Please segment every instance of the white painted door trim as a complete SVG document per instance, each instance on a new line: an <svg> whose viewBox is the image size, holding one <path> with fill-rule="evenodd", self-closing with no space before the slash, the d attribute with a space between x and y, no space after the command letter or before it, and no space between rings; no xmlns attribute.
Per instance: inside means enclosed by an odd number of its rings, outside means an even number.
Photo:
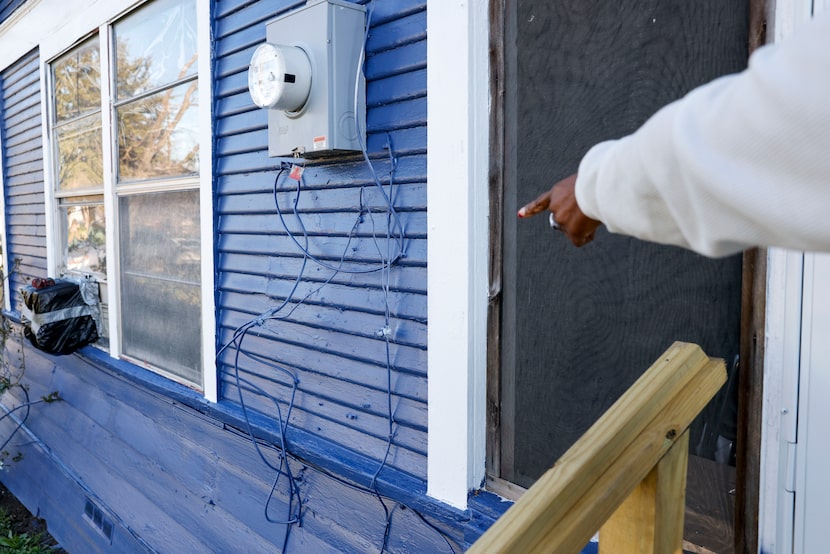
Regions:
<svg viewBox="0 0 830 554"><path fill-rule="evenodd" d="M795 497L793 543L793 552L807 554L827 550L827 514L830 509L830 475L827 471L827 463L830 458L830 444L827 440L827 426L830 419L830 404L827 400L830 389L830 286L830 254L826 253L805 253L803 297L801 356L797 441L797 453L795 459Z"/></svg>
<svg viewBox="0 0 830 554"><path fill-rule="evenodd" d="M808 405L807 385L811 377L811 317L817 314L826 317L830 306L815 304L814 287L830 287L827 279L817 282L812 274L815 263L814 254L770 249L768 257L766 309L760 489L759 494L759 551L767 553L799 552L804 540L804 525L795 522L802 517L804 499L794 491L809 489L805 464L805 418L809 412ZM830 0L773 0L768 28L774 43L784 40L817 11L830 5Z"/></svg>
<svg viewBox="0 0 830 554"><path fill-rule="evenodd" d="M489 30L487 1L458 2L443 0L427 0L428 180L427 216L428 228L428 434L427 492L430 496L459 508L466 508L468 491L480 487L484 478L486 414L486 331L488 251L489 63L488 50Z"/></svg>
<svg viewBox="0 0 830 554"><path fill-rule="evenodd" d="M770 248L768 255L763 393L759 505L759 547L762 552L784 552L783 545L792 545L792 526L794 505L793 458L795 451L797 424L799 362L800 351L803 268L803 253Z"/></svg>

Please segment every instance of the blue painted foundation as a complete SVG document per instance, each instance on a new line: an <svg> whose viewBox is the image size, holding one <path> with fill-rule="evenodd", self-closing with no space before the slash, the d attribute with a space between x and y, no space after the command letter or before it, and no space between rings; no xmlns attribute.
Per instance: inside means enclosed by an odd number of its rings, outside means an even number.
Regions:
<svg viewBox="0 0 830 554"><path fill-rule="evenodd" d="M94 552L271 551L287 546L287 552L363 552L380 550L386 527L385 508L370 487L376 465L333 444L307 442L295 449L291 445L304 437L289 433L290 461L302 502L301 521L290 525L279 523L298 511L289 509L288 479L283 476L268 500L276 473L258 458L235 405L208 405L189 390L159 378L144 382L90 347L75 355L55 357L26 348L26 381L31 383L32 398L57 389L64 401L34 407L24 429L19 431L7 449L24 454L21 463L11 463L1 480L34 512L48 520L52 534L70 551ZM487 492L472 498L469 511L457 511L425 497L425 483L390 468L382 471L376 485L391 516L387 548L391 552L459 552L471 544L509 505ZM277 462L272 421L260 416L252 421L267 457ZM110 520L113 529L111 543L84 513L88 500ZM0 424L0 433L10 433L15 426L9 417ZM11 408L15 400L7 394L2 403Z"/></svg>

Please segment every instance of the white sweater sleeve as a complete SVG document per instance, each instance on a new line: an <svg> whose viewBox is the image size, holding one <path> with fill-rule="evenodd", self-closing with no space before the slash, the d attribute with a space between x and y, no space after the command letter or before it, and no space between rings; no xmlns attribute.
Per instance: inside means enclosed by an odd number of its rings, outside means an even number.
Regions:
<svg viewBox="0 0 830 554"><path fill-rule="evenodd" d="M576 187L576 200L585 214L605 223L609 230L649 240L686 247L709 256L727 255L751 246L778 246L787 248L830 251L830 13L811 22L784 44L761 48L751 58L746 72L717 79L660 110L635 133L619 140L600 143L588 152L580 164Z"/></svg>

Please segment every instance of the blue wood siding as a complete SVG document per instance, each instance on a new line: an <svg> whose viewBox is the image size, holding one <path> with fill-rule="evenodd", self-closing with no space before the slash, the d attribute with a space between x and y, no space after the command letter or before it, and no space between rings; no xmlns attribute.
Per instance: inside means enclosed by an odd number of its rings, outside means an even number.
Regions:
<svg viewBox="0 0 830 554"><path fill-rule="evenodd" d="M287 551L323 553L377 551L380 545L385 518L382 507L373 495L358 491L318 471L307 471L301 484L305 507L302 528L267 521L264 515L275 473L265 468L254 452L249 438L242 432L135 383L93 360L78 356L53 357L30 349L26 355L26 378L32 399L59 390L63 402L33 407L24 432L18 433L6 449L13 455L23 453L21 462L9 463L1 478L31 509L47 520L50 530L70 552L221 552L270 553L281 550L288 531ZM396 512L389 552L437 551L444 540L410 510ZM111 545L83 515L87 498L112 522L114 531ZM269 517L276 522L287 518L288 496L283 477L269 505ZM5 440L16 426L11 418L0 420L0 439ZM10 408L21 399L4 394L2 404ZM275 458L273 448L265 453Z"/></svg>
<svg viewBox="0 0 830 554"><path fill-rule="evenodd" d="M3 185L6 214L6 267L12 267L13 261L19 258L20 263L18 272L10 276L12 308L16 309L19 299L15 292L31 277L46 275L46 251L43 160L39 67L38 50L34 50L0 73L0 82L2 86L2 125Z"/></svg>
<svg viewBox="0 0 830 554"><path fill-rule="evenodd" d="M281 161L267 157L267 114L253 105L247 90L247 66L254 48L265 40L265 22L303 2L217 2L215 11L216 57L217 276L220 346L230 341L236 328L286 300L302 271L302 278L292 298L305 300L289 317L259 326L244 340L243 351L258 358L236 357L233 347L221 355L221 402L239 404L235 370L255 387L242 387L246 408L274 415L272 400L256 391L257 386L279 401L284 412L291 398L290 378L268 364L280 366L298 379L298 391L289 425L352 450L380 465L385 455L389 432L387 385L390 378L394 434L387 465L423 480L426 475L426 18L425 1L376 2L366 53L368 151L379 177L387 185L394 162L394 204L404 226L405 256L390 269L386 291L383 272L359 274L335 273L308 260L303 272L303 255L283 228L275 208L274 188ZM335 266L345 250L347 268L368 267L379 262L378 248L387 249L385 215L375 213L376 240L367 214L353 238L348 237L359 215L361 200L380 209L384 204L365 161L359 156L347 156L307 165L297 207L309 235L309 250ZM290 209L294 184L282 174L277 189L282 211ZM388 309L391 334L389 361L383 334ZM286 216L291 232L301 237L301 229L293 216Z"/></svg>
<svg viewBox="0 0 830 554"><path fill-rule="evenodd" d="M220 402L207 402L200 393L90 347L71 355L54 357L15 342L5 345L10 367L23 371L32 399L57 390L64 401L36 407L6 450L23 453L23 461L9 465L0 478L30 509L46 519L52 533L69 552L369 552L458 552L475 540L507 506L486 491L471 498L469 511L455 510L426 497L427 368L426 251L426 0L377 0L366 51L368 154L399 215L405 254L387 272L337 273L306 260L280 222L274 201L281 160L267 157L266 113L254 107L247 92L247 68L251 53L265 38L265 22L304 1L222 0L213 3L215 148L214 157L217 346L227 345L237 327L280 305L296 286L290 316L254 326L241 345L238 363L235 347L224 349L219 360ZM342 257L348 268L376 266L386 250L397 250L397 228L388 241L384 201L362 156L348 155L307 164L297 206L309 235L309 251L336 266ZM20 255L27 275L45 274L43 173L37 52L2 72L4 169L10 256ZM294 482L262 462L249 435L249 424L270 464L280 463L280 417L287 414L294 379L298 388L286 431ZM1 414L23 400L14 390L0 394L0 442L16 429L17 421ZM281 175L276 194L283 211L291 204L294 184ZM112 538L105 537L84 513L90 505L112 525ZM293 235L302 231L293 214L286 221ZM302 499L301 522L283 523L298 513L297 500ZM236 368L243 384L240 404Z"/></svg>
<svg viewBox="0 0 830 554"><path fill-rule="evenodd" d="M27 0L0 0L0 22L4 21L18 8L24 4Z"/></svg>

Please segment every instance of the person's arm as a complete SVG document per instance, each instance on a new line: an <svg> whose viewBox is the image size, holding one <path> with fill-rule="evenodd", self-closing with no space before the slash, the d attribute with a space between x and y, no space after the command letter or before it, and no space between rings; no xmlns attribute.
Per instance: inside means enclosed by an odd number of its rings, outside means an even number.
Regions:
<svg viewBox="0 0 830 554"><path fill-rule="evenodd" d="M632 235L643 239L682 246L713 256L730 254L752 246L777 246L808 250L830 250L830 13L811 23L782 45L762 48L750 60L750 68L739 74L718 79L660 110L639 131L622 139L598 144L584 156L575 179L575 209L569 218L560 210L569 202L561 192L562 182L520 210L519 216L533 215L544 208L556 212L556 220L576 245L584 241L580 231L588 221L603 221L610 231Z"/></svg>

